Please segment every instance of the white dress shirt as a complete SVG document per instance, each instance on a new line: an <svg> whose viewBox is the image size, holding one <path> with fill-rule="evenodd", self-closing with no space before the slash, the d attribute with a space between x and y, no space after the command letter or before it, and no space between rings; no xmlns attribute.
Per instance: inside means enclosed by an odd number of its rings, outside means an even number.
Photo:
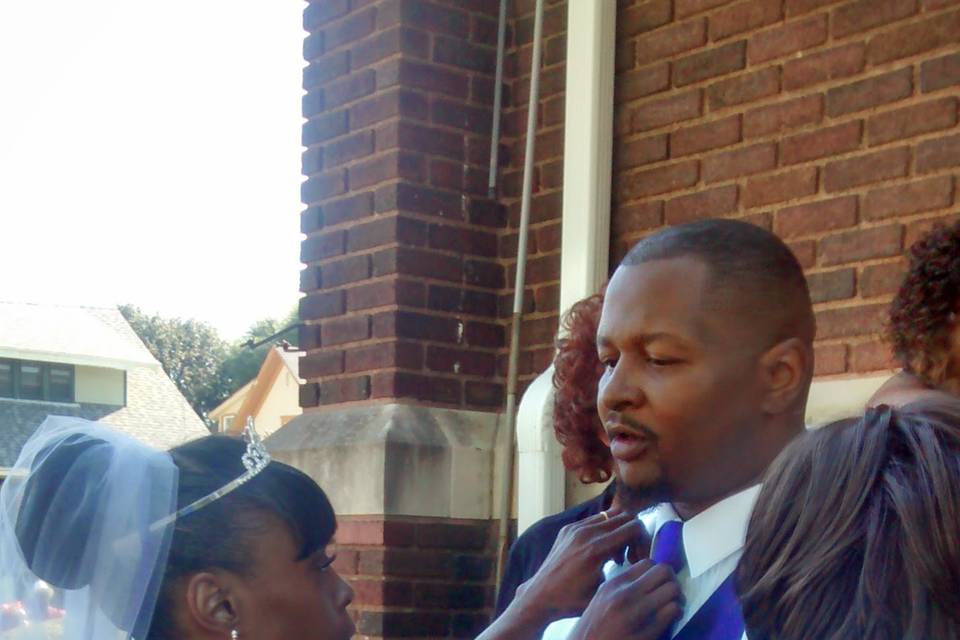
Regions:
<svg viewBox="0 0 960 640"><path fill-rule="evenodd" d="M751 512L760 490L760 485L755 485L726 498L685 522L682 531L686 565L676 576L686 601L682 616L672 628L674 637L687 624L700 608L736 568L741 556ZM669 503L665 503L638 515L648 531L654 532L654 537L664 523L681 519ZM580 618L567 618L550 624L542 636L543 640L564 640ZM627 565L608 562L604 567L605 578L609 579L626 569Z"/></svg>

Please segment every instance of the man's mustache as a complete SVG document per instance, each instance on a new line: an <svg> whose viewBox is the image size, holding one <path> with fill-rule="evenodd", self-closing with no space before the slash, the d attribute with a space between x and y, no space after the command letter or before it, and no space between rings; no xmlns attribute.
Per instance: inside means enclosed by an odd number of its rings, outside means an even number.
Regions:
<svg viewBox="0 0 960 640"><path fill-rule="evenodd" d="M627 416L617 412L610 412L605 423L605 427L609 433L609 425L620 424L627 427L633 431L638 432L652 443L656 443L659 439L658 435L645 425Z"/></svg>

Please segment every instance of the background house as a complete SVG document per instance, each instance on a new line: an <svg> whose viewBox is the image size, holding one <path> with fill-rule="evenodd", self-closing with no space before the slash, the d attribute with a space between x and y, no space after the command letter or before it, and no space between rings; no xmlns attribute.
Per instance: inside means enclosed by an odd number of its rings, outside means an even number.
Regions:
<svg viewBox="0 0 960 640"><path fill-rule="evenodd" d="M298 360L303 354L299 351L277 346L268 351L256 377L239 389L209 413L209 417L216 421L218 432L241 433L248 417L253 417L258 433L265 438L303 412L299 404L299 388L302 381L298 374Z"/></svg>
<svg viewBox="0 0 960 640"><path fill-rule="evenodd" d="M0 302L0 468L8 468L14 463L23 444L49 414L75 416L103 422L158 448L167 448L189 439L209 434L208 430L117 309L28 304Z"/></svg>

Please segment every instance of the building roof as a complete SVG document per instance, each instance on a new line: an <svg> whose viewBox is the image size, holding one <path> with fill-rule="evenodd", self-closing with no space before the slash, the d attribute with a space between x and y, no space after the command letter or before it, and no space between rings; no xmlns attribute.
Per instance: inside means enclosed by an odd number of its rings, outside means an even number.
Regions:
<svg viewBox="0 0 960 640"><path fill-rule="evenodd" d="M103 308L4 302L0 302L0 357L122 369L137 367L149 367L160 369L160 365L116 308Z"/></svg>
<svg viewBox="0 0 960 640"><path fill-rule="evenodd" d="M298 376L299 358L304 355L303 351L288 351L281 347L273 347L267 353L256 377L245 385L210 412L210 416L218 419L229 412L235 412L234 431L241 431L248 416L256 416L273 386L284 369L288 370L292 376L302 384L303 380Z"/></svg>
<svg viewBox="0 0 960 640"><path fill-rule="evenodd" d="M206 426L140 340L118 310L46 305L28 305L0 303L0 357L7 357L124 369L126 378L126 406L85 403L56 403L0 398L0 469L13 465L24 443L48 415L66 415L100 421L130 435L155 448L166 449L182 442L209 434Z"/></svg>

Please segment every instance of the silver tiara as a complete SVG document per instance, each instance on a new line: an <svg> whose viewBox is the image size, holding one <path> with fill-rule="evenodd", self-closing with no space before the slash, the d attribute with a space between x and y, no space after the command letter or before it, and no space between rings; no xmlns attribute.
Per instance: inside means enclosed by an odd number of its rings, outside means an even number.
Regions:
<svg viewBox="0 0 960 640"><path fill-rule="evenodd" d="M156 530L172 522L195 512L230 493L249 481L264 470L272 460L254 426L254 419L248 416L242 436L247 446L245 453L241 457L241 462L246 470L243 474L216 490L183 507L173 514L162 519L151 525L150 530Z"/></svg>

